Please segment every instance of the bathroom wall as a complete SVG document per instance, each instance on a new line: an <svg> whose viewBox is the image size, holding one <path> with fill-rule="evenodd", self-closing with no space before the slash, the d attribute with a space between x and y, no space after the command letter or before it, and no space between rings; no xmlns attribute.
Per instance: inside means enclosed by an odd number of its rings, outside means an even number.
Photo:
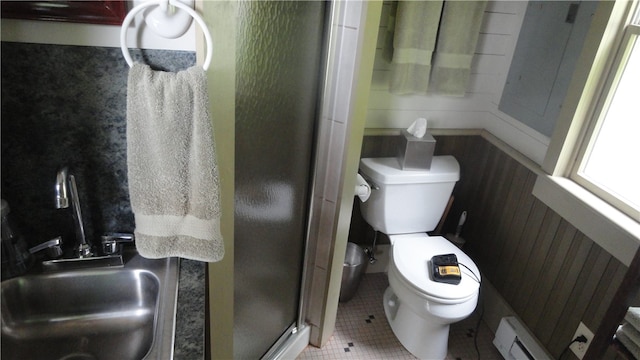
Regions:
<svg viewBox="0 0 640 360"><path fill-rule="evenodd" d="M427 117L430 127L442 129L487 129L504 141L536 162L542 163L550 139L499 110L498 106L527 6L527 1L488 1L472 66L468 90L464 97L422 96L395 96L388 91L390 64L381 57L388 21L390 2L385 0L381 17L367 120L366 128L405 128L418 117Z"/></svg>
<svg viewBox="0 0 640 360"><path fill-rule="evenodd" d="M76 176L87 235L96 240L102 233L119 231L132 232L134 227L128 196L126 169L126 89L128 68L119 48L51 45L2 42L1 52L2 120L1 124L2 168L2 198L9 202L11 212L19 222L29 244L34 245L60 235L67 239L74 238L69 209L54 210L54 185L57 168L66 164ZM131 50L132 57L160 69L173 71L189 67L195 63L195 53L186 51L142 50Z"/></svg>
<svg viewBox="0 0 640 360"><path fill-rule="evenodd" d="M466 243L464 249L474 260L481 270L485 279L493 285L513 310L556 359L571 340L578 323L582 321L594 332L603 320L606 312L628 268L530 194L536 177L536 165L527 160L520 161L479 135L468 136L437 136L436 154L452 154L461 164L461 178L454 190L455 200L446 222L443 233L452 232L462 211L468 210L468 219L462 233ZM364 136L362 157L395 156L396 136ZM353 212L351 237L355 239L370 239L371 233L357 211ZM493 304L485 304L486 309Z"/></svg>

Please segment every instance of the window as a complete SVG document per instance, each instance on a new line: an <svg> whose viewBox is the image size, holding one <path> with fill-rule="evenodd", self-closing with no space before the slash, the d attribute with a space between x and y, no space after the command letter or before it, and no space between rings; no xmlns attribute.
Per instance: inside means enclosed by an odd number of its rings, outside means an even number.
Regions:
<svg viewBox="0 0 640 360"><path fill-rule="evenodd" d="M611 68L606 76L605 84L596 101L593 115L582 144L579 149L577 159L571 171L571 179L611 204L637 221L640 221L640 98L639 94L640 80L640 12L636 9L634 20L625 27L624 34Z"/></svg>
<svg viewBox="0 0 640 360"><path fill-rule="evenodd" d="M629 1L599 1L555 129L542 168L543 172L537 177L533 192L536 197L628 267L640 249L640 226L639 205L640 177L640 99L637 89L640 85L640 80L638 59L640 55L639 0Z"/></svg>

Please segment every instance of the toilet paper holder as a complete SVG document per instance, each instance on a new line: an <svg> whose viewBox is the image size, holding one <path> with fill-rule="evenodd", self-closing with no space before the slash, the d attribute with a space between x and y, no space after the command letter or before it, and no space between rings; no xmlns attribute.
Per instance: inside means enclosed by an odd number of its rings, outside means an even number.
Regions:
<svg viewBox="0 0 640 360"><path fill-rule="evenodd" d="M354 189L354 193L362 202L366 202L369 198L371 196L372 188L369 182L363 178L361 174L357 173L356 176L356 184Z"/></svg>
<svg viewBox="0 0 640 360"><path fill-rule="evenodd" d="M368 177L365 175L361 173L359 173L357 174L363 178L363 179L369 186L372 190L379 190L380 188L377 184Z"/></svg>

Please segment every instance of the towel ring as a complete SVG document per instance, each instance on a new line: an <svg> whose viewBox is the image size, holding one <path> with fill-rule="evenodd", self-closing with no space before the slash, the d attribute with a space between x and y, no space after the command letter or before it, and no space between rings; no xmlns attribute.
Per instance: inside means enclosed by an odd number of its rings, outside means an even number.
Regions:
<svg viewBox="0 0 640 360"><path fill-rule="evenodd" d="M169 4L186 11L189 15L195 19L202 29L206 40L207 53L203 65L203 69L206 71L210 65L213 53L212 46L212 37L202 17L195 11L188 6L179 1L169 0L151 0L138 5L131 9L123 21L120 36L121 49L124 57L129 67L133 66L133 61L130 55L126 42L126 33L131 22L140 11L151 6L162 6L168 2Z"/></svg>

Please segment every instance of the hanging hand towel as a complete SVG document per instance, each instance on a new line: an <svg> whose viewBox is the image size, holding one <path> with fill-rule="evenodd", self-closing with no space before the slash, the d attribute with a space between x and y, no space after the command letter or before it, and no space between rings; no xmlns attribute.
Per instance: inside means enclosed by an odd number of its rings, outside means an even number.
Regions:
<svg viewBox="0 0 640 360"><path fill-rule="evenodd" d="M386 30L383 35L384 37L382 47L382 57L387 63L391 64L393 59L393 46L395 31L398 2L393 0L389 6L389 14L387 19Z"/></svg>
<svg viewBox="0 0 640 360"><path fill-rule="evenodd" d="M415 94L426 94L429 84L432 55L436 41L442 6L442 1L402 1L398 3L393 36L393 51L391 67L390 92L398 95Z"/></svg>
<svg viewBox="0 0 640 360"><path fill-rule="evenodd" d="M447 1L444 5L431 77L430 90L437 94L449 96L464 96L469 78L472 60L476 47L487 1Z"/></svg>
<svg viewBox="0 0 640 360"><path fill-rule="evenodd" d="M127 95L127 156L129 193L136 224L135 234L137 251L143 256L149 258L180 257L202 261L212 262L221 260L224 254L224 247L219 225L220 216L218 172L210 116L205 72L199 65L177 73L155 71L146 65L135 63L129 71Z"/></svg>

